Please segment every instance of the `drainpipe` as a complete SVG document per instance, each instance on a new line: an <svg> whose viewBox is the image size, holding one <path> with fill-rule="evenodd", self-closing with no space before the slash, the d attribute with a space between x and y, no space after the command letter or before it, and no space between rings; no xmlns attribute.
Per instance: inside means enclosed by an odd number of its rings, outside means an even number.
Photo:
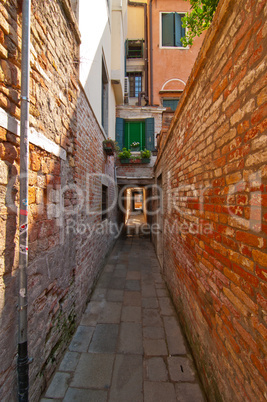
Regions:
<svg viewBox="0 0 267 402"><path fill-rule="evenodd" d="M150 5L149 3L150 11L150 105L153 106L153 40L152 33L153 35L152 22L152 0L150 0Z"/></svg>
<svg viewBox="0 0 267 402"><path fill-rule="evenodd" d="M28 254L28 170L29 148L29 140L28 136L29 128L29 83L30 61L30 24L31 0L23 0L22 17L22 51L21 74L21 107L20 130L20 211L19 226L20 230L19 243L19 284L18 307L18 356L17 361L18 383L18 400L21 402L27 402L29 385L28 366L29 365L27 339L27 276Z"/></svg>
<svg viewBox="0 0 267 402"><path fill-rule="evenodd" d="M145 24L144 28L145 32L145 99L147 102L148 103L148 65L148 41L147 22L147 4L145 4L144 7L144 12L145 18L144 16Z"/></svg>

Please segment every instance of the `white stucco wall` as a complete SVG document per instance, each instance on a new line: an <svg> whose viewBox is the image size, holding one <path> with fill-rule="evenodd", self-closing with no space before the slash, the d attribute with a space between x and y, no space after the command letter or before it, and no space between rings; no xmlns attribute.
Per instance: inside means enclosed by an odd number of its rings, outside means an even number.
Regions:
<svg viewBox="0 0 267 402"><path fill-rule="evenodd" d="M109 0L109 8L107 0L99 0L95 1L89 0L79 0L79 27L81 34L82 42L80 48L80 81L85 91L92 108L99 123L101 126L101 94L102 72L102 57L104 58L109 82L109 116L108 131L107 135L112 138L115 138L115 127L116 101L114 87L111 82L115 71L115 78L118 77L123 87L124 79L124 44L127 26L127 0L113 0ZM115 8L115 13L111 12Z"/></svg>
<svg viewBox="0 0 267 402"><path fill-rule="evenodd" d="M86 0L80 0L79 7L79 27L81 34L82 42L80 48L80 80L99 123L101 126L101 94L102 72L102 57L104 57L107 70L108 79L110 84L111 76L111 12L108 8L106 0L98 0L93 2ZM114 110L109 110L109 113L114 113ZM109 94L111 94L111 88L109 88Z"/></svg>

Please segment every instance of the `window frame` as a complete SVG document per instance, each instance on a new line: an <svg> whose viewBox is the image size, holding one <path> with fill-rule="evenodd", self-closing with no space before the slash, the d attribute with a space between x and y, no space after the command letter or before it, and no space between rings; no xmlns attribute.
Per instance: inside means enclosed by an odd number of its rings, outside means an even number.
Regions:
<svg viewBox="0 0 267 402"><path fill-rule="evenodd" d="M141 71L131 72L128 71L126 74L129 80L129 97L132 98L138 98L138 95L141 91L142 93L143 79L143 73ZM141 79L141 89L138 93L137 96L135 96L136 92L136 86L135 79L136 77L140 77ZM134 79L134 96L131 95L131 79L130 81L131 75Z"/></svg>
<svg viewBox="0 0 267 402"><path fill-rule="evenodd" d="M163 105L164 101L177 101L177 105L175 110L171 109L174 111L177 109L180 99L180 97L163 97L161 98L162 102L162 107L167 108L169 107L167 106L165 106Z"/></svg>
<svg viewBox="0 0 267 402"><path fill-rule="evenodd" d="M158 14L160 14L159 23L159 48L162 49L170 49L175 50L173 49L181 50L185 50L189 49L189 47L177 46L163 46L162 43L162 30L163 26L162 21L162 15L165 14L172 14L176 13L185 16L186 12L184 11L163 11ZM186 33L186 28L185 31Z"/></svg>

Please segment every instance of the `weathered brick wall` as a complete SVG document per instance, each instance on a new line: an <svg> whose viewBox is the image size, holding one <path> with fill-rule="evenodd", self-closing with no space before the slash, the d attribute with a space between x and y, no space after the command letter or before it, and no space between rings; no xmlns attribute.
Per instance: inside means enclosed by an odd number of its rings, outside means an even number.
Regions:
<svg viewBox="0 0 267 402"><path fill-rule="evenodd" d="M266 251L267 239L266 100L266 24L267 4L262 0L220 1L213 25L206 37L168 134L162 143L156 167L156 176L162 175L164 194L164 259L163 268L168 285L180 316L183 327L192 349L209 399L213 401L263 401L266 397L266 278L267 258Z"/></svg>
<svg viewBox="0 0 267 402"><path fill-rule="evenodd" d="M106 255L113 243L117 235L117 203L112 208L114 200L116 201L115 164L115 157L104 155L102 141L104 140L104 136L98 124L88 103L85 93L81 90L78 102L78 115L77 148L75 151L75 183L84 196L84 203L78 214L77 240L76 281L76 288L75 292L77 296L77 311L81 314L87 301L86 294L89 296L88 291L92 286L96 279L99 273L99 268L103 262ZM108 187L108 205L111 209L107 212L108 220L102 221L101 213L102 207L102 184Z"/></svg>
<svg viewBox="0 0 267 402"><path fill-rule="evenodd" d="M96 213L94 217L87 215L87 185L83 178L92 173L104 173L114 178L114 160L105 156L102 148L103 134L78 83L78 56L79 34L68 1L48 0L40 2L32 0L31 39L30 114L29 207L28 328L29 356L35 358L30 367L30 400L38 400L70 339L78 323L95 280L99 273L103 259L113 242L113 237L97 227L98 231L91 228L93 220L98 224L101 220L101 179L95 176L93 199L89 199ZM17 341L18 244L19 163L19 136L18 124L20 110L21 15L16 7L17 1L0 1L0 158L0 231L1 235L0 276L0 401L16 401L17 384L16 365ZM117 219L115 210L108 215L110 220ZM113 197L113 190L110 186L109 203Z"/></svg>
<svg viewBox="0 0 267 402"><path fill-rule="evenodd" d="M154 170L153 168L156 158L157 157L151 156L150 161L148 164L144 164L139 161L137 161L137 163L132 162L129 164L121 164L119 160L117 160L117 169L116 171L117 177L131 177L141 178L139 177L153 178L154 176Z"/></svg>

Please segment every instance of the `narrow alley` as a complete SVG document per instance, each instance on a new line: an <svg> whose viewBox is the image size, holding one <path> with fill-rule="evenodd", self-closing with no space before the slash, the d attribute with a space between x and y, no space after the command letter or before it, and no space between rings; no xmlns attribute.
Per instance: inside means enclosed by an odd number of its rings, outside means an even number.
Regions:
<svg viewBox="0 0 267 402"><path fill-rule="evenodd" d="M102 402L106 401L121 402L157 402L168 401L205 402L193 364L192 358L182 334L175 311L159 267L152 243L147 239L136 237L125 237L118 240L106 264L77 330L59 367L43 397L40 402L57 401Z"/></svg>
<svg viewBox="0 0 267 402"><path fill-rule="evenodd" d="M0 5L0 373L0 402L97 401L120 402L267 402L267 311L267 115L266 78L267 54L266 39L267 0L261 0L1 0Z"/></svg>

